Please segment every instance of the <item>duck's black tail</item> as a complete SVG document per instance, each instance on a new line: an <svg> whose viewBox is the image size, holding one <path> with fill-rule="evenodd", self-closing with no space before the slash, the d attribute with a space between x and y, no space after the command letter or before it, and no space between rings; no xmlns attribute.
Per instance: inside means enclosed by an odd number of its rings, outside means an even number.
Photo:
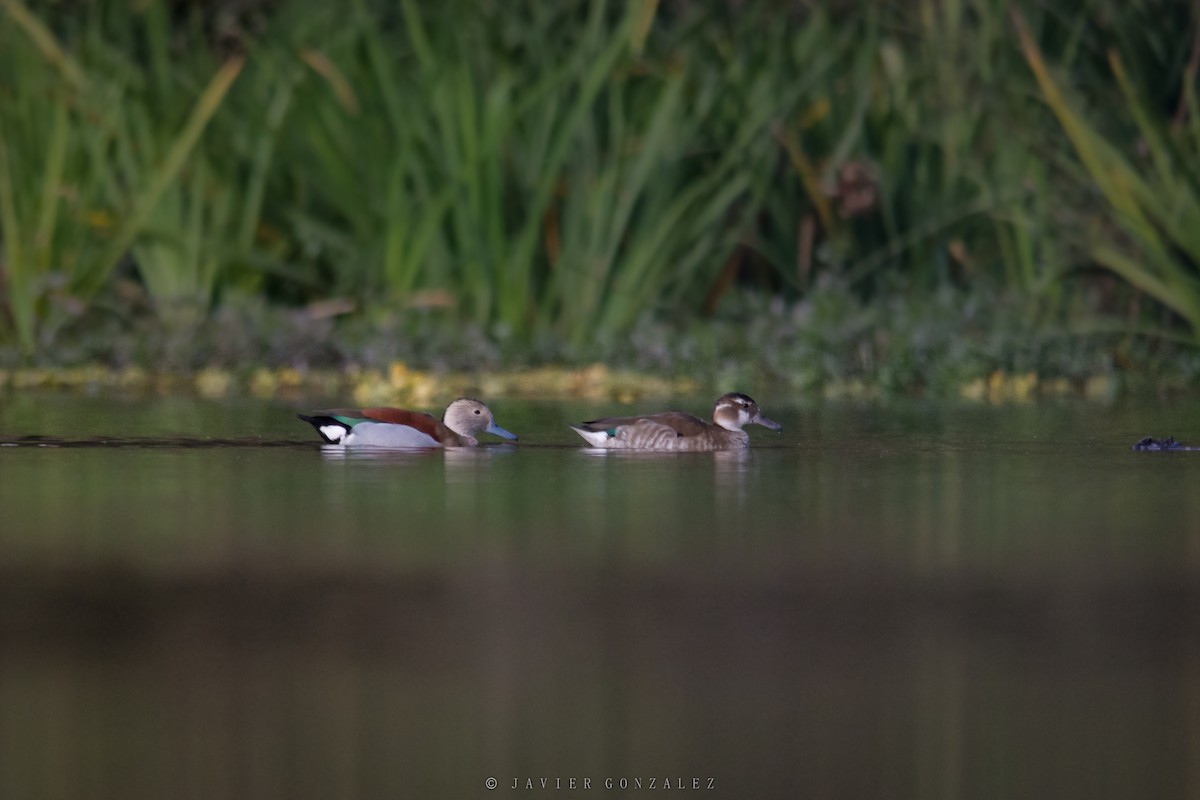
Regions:
<svg viewBox="0 0 1200 800"><path fill-rule="evenodd" d="M350 426L331 416L323 415L312 415L296 414L299 419L308 423L312 426L327 444L340 444L351 430Z"/></svg>

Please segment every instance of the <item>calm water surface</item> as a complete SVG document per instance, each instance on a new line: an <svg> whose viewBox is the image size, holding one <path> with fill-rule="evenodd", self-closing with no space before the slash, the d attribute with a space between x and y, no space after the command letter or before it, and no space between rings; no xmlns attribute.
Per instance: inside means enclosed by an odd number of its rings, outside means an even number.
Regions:
<svg viewBox="0 0 1200 800"><path fill-rule="evenodd" d="M310 404L0 396L0 443L0 489L0 798L662 796L665 780L676 795L752 798L1200 797L1200 453L1131 453L1130 443L1149 433L1200 443L1200 405L977 407L789 406L779 398L757 397L784 433L754 428L749 453L635 455L586 451L565 424L620 409L608 403L492 403L499 422L523 441L469 451L349 453L323 448L292 414ZM671 404L700 412L709 399Z"/></svg>

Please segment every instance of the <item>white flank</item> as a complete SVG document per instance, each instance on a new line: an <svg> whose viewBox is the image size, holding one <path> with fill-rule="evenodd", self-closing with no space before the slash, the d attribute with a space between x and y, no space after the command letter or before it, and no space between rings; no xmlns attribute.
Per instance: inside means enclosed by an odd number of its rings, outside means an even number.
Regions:
<svg viewBox="0 0 1200 800"><path fill-rule="evenodd" d="M441 447L441 443L425 433L404 425L370 422L360 422L354 426L350 434L341 442L347 446L368 446L398 448L420 448Z"/></svg>

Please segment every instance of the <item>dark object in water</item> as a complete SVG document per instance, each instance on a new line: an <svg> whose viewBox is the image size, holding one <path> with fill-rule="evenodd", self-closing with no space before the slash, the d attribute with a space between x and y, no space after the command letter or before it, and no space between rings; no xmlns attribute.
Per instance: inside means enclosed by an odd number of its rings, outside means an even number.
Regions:
<svg viewBox="0 0 1200 800"><path fill-rule="evenodd" d="M1176 441L1173 436L1161 440L1150 437L1145 437L1133 445L1132 449L1136 451L1181 451L1200 450L1200 447L1186 446Z"/></svg>

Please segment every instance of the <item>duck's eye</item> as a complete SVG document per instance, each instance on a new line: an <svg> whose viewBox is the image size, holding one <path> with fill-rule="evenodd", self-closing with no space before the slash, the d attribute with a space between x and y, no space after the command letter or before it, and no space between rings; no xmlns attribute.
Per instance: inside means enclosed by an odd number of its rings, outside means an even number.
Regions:
<svg viewBox="0 0 1200 800"><path fill-rule="evenodd" d="M475 409L474 412L476 415L480 415L481 413L482 412L478 409Z"/></svg>

